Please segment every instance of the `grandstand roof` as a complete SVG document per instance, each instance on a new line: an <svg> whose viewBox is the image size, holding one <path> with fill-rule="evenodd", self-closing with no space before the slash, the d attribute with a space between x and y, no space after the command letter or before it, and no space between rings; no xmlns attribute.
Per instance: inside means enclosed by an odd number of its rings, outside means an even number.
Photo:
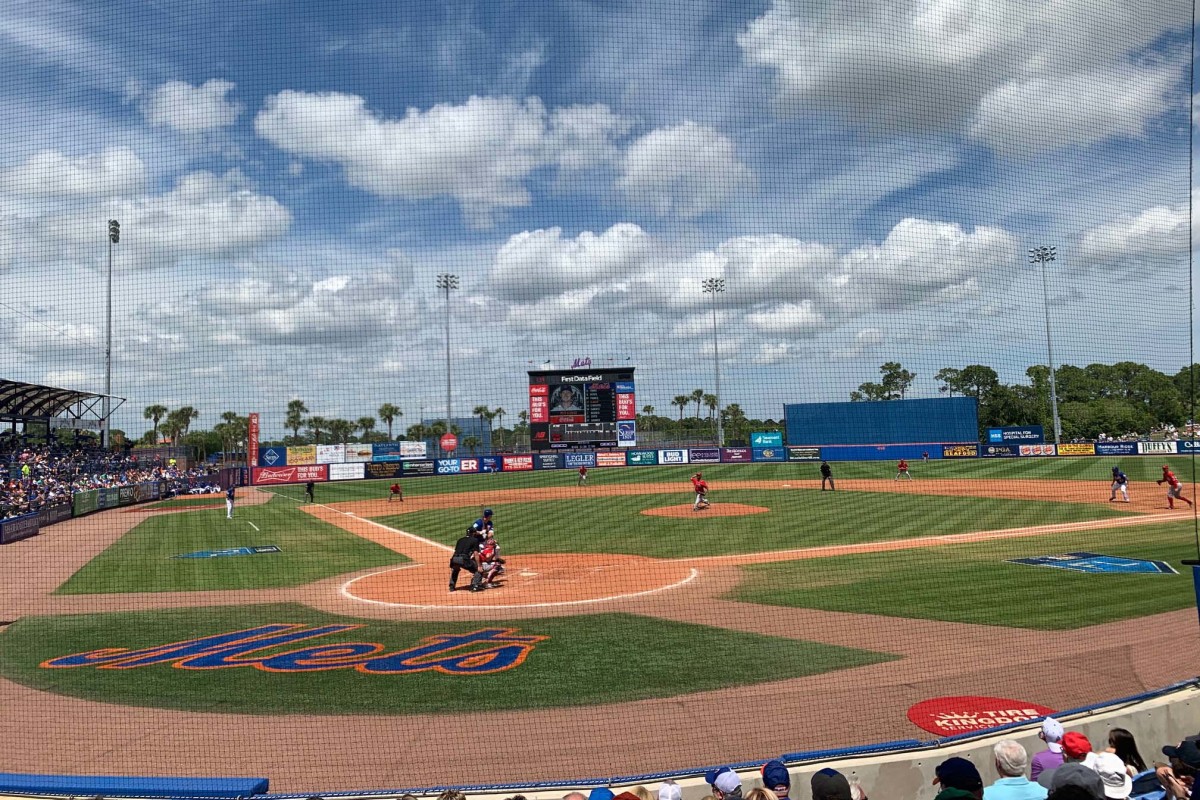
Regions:
<svg viewBox="0 0 1200 800"><path fill-rule="evenodd" d="M45 418L57 416L77 404L102 399L104 395L93 393L0 379L0 417L21 419L28 418Z"/></svg>

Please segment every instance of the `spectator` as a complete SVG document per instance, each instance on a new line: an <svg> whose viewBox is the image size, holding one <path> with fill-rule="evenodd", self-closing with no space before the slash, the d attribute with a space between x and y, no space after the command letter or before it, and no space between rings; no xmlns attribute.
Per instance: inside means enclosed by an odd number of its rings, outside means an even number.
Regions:
<svg viewBox="0 0 1200 800"><path fill-rule="evenodd" d="M778 760L773 760L766 763L762 769L762 780L764 787L770 789L779 800L788 800L790 791L790 773L784 764Z"/></svg>
<svg viewBox="0 0 1200 800"><path fill-rule="evenodd" d="M942 787L934 800L982 800L983 794L982 778L974 764L968 760L960 757L951 757L935 767L935 778L933 783Z"/></svg>
<svg viewBox="0 0 1200 800"><path fill-rule="evenodd" d="M830 768L826 768L814 773L811 779L811 789L813 800L852 800L851 788L845 776L839 772Z"/></svg>
<svg viewBox="0 0 1200 800"><path fill-rule="evenodd" d="M1047 748L1035 754L1031 761L1030 778L1036 781L1044 770L1051 770L1061 766L1063 762L1062 747L1061 743L1064 733L1061 723L1050 717L1046 717L1043 721L1039 738L1046 742Z"/></svg>
<svg viewBox="0 0 1200 800"><path fill-rule="evenodd" d="M681 800L682 793L679 784L672 780L666 780L660 787L658 793L658 800Z"/></svg>
<svg viewBox="0 0 1200 800"><path fill-rule="evenodd" d="M1200 736L1186 737L1178 746L1164 746L1161 752L1169 758L1169 765L1155 763L1156 774L1166 793L1167 800L1186 800L1191 797L1196 774L1200 769Z"/></svg>
<svg viewBox="0 0 1200 800"><path fill-rule="evenodd" d="M716 800L742 800L742 789L740 777L730 767L724 767L717 770L711 770L706 774L705 779L713 788L713 793Z"/></svg>
<svg viewBox="0 0 1200 800"><path fill-rule="evenodd" d="M443 792L439 795L438 800L466 800L466 797L464 793L458 790L449 789Z"/></svg>
<svg viewBox="0 0 1200 800"><path fill-rule="evenodd" d="M1062 741L1064 764L1056 769L1042 771L1037 780L1040 785L1049 789L1053 788L1054 774L1068 764L1073 763L1086 763L1086 768L1090 768L1090 760L1093 756L1091 743L1083 733L1073 731L1064 733Z"/></svg>
<svg viewBox="0 0 1200 800"><path fill-rule="evenodd" d="M984 789L983 800L1044 800L1048 793L1046 788L1027 779L1025 775L1028 764L1028 755L1024 747L1014 740L1007 739L999 742L993 747L994 764L999 780Z"/></svg>
<svg viewBox="0 0 1200 800"><path fill-rule="evenodd" d="M637 786L631 792L640 800L653 800L653 796L646 786Z"/></svg>
<svg viewBox="0 0 1200 800"><path fill-rule="evenodd" d="M562 800L587 800L586 796L580 792L571 792L563 796Z"/></svg>
<svg viewBox="0 0 1200 800"><path fill-rule="evenodd" d="M1126 766L1127 774L1132 776L1145 771L1147 767L1137 748L1135 739L1128 730L1121 728L1114 728L1109 731L1107 752L1116 754Z"/></svg>
<svg viewBox="0 0 1200 800"><path fill-rule="evenodd" d="M778 800L777 795L771 790L767 788L755 788L746 795L746 800Z"/></svg>
<svg viewBox="0 0 1200 800"><path fill-rule="evenodd" d="M1071 790L1068 794L1076 792L1086 792L1078 795L1093 800L1104 800L1104 786L1099 775L1092 769L1079 762L1068 760L1062 766L1039 777L1039 784L1046 775L1050 774L1052 778L1048 798L1061 797L1063 790Z"/></svg>
<svg viewBox="0 0 1200 800"><path fill-rule="evenodd" d="M1101 780L1105 797L1111 800L1127 800L1132 792L1132 777L1127 773L1125 764L1116 753L1102 752L1095 755L1091 765Z"/></svg>
<svg viewBox="0 0 1200 800"><path fill-rule="evenodd" d="M597 787L590 792L588 796L588 800L614 800L614 793L606 787Z"/></svg>

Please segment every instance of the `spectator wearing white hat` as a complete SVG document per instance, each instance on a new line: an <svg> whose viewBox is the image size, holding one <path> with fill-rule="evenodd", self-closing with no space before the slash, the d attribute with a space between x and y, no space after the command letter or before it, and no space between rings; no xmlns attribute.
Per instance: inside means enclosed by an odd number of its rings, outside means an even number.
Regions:
<svg viewBox="0 0 1200 800"><path fill-rule="evenodd" d="M1064 764L1063 750L1061 742L1064 734L1063 726L1058 721L1051 717L1046 717L1043 721L1039 737L1046 743L1047 747L1033 756L1030 767L1030 779L1036 781L1042 772L1052 770Z"/></svg>
<svg viewBox="0 0 1200 800"><path fill-rule="evenodd" d="M735 771L728 767L724 767L717 770L712 770L706 773L706 782L713 787L714 795L717 800L742 800L742 781Z"/></svg>
<svg viewBox="0 0 1200 800"><path fill-rule="evenodd" d="M1127 800L1132 792L1132 780L1127 772L1125 764L1115 753L1102 752L1095 755L1090 765L1098 774L1103 784L1105 797L1111 800Z"/></svg>

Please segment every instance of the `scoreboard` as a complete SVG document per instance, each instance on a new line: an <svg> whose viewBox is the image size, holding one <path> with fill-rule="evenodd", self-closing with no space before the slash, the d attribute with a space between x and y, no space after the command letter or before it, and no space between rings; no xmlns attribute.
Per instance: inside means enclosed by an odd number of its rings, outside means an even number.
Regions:
<svg viewBox="0 0 1200 800"><path fill-rule="evenodd" d="M529 420L532 451L582 448L611 447L632 447L636 445L636 406L633 367L617 370L599 370L585 369L529 371Z"/></svg>

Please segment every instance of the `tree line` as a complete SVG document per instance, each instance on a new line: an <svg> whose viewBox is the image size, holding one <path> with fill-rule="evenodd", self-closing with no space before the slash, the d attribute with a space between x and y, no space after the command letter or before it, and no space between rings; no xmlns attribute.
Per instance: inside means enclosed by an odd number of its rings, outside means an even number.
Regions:
<svg viewBox="0 0 1200 800"><path fill-rule="evenodd" d="M1191 420L1195 399L1194 372L1200 365L1186 366L1172 376L1131 360L1113 364L1064 365L1053 371L1063 436L1068 439L1096 439L1104 435L1114 438L1129 437L1182 427ZM940 393L947 396L964 396L977 398L981 435L986 428L1040 424L1048 431L1053 430L1049 367L1037 364L1026 369L1027 383L1004 384L993 367L972 363L961 368L944 367L934 375ZM852 402L902 400L917 376L897 362L887 362L880 367L880 381L863 383L849 395Z"/></svg>

